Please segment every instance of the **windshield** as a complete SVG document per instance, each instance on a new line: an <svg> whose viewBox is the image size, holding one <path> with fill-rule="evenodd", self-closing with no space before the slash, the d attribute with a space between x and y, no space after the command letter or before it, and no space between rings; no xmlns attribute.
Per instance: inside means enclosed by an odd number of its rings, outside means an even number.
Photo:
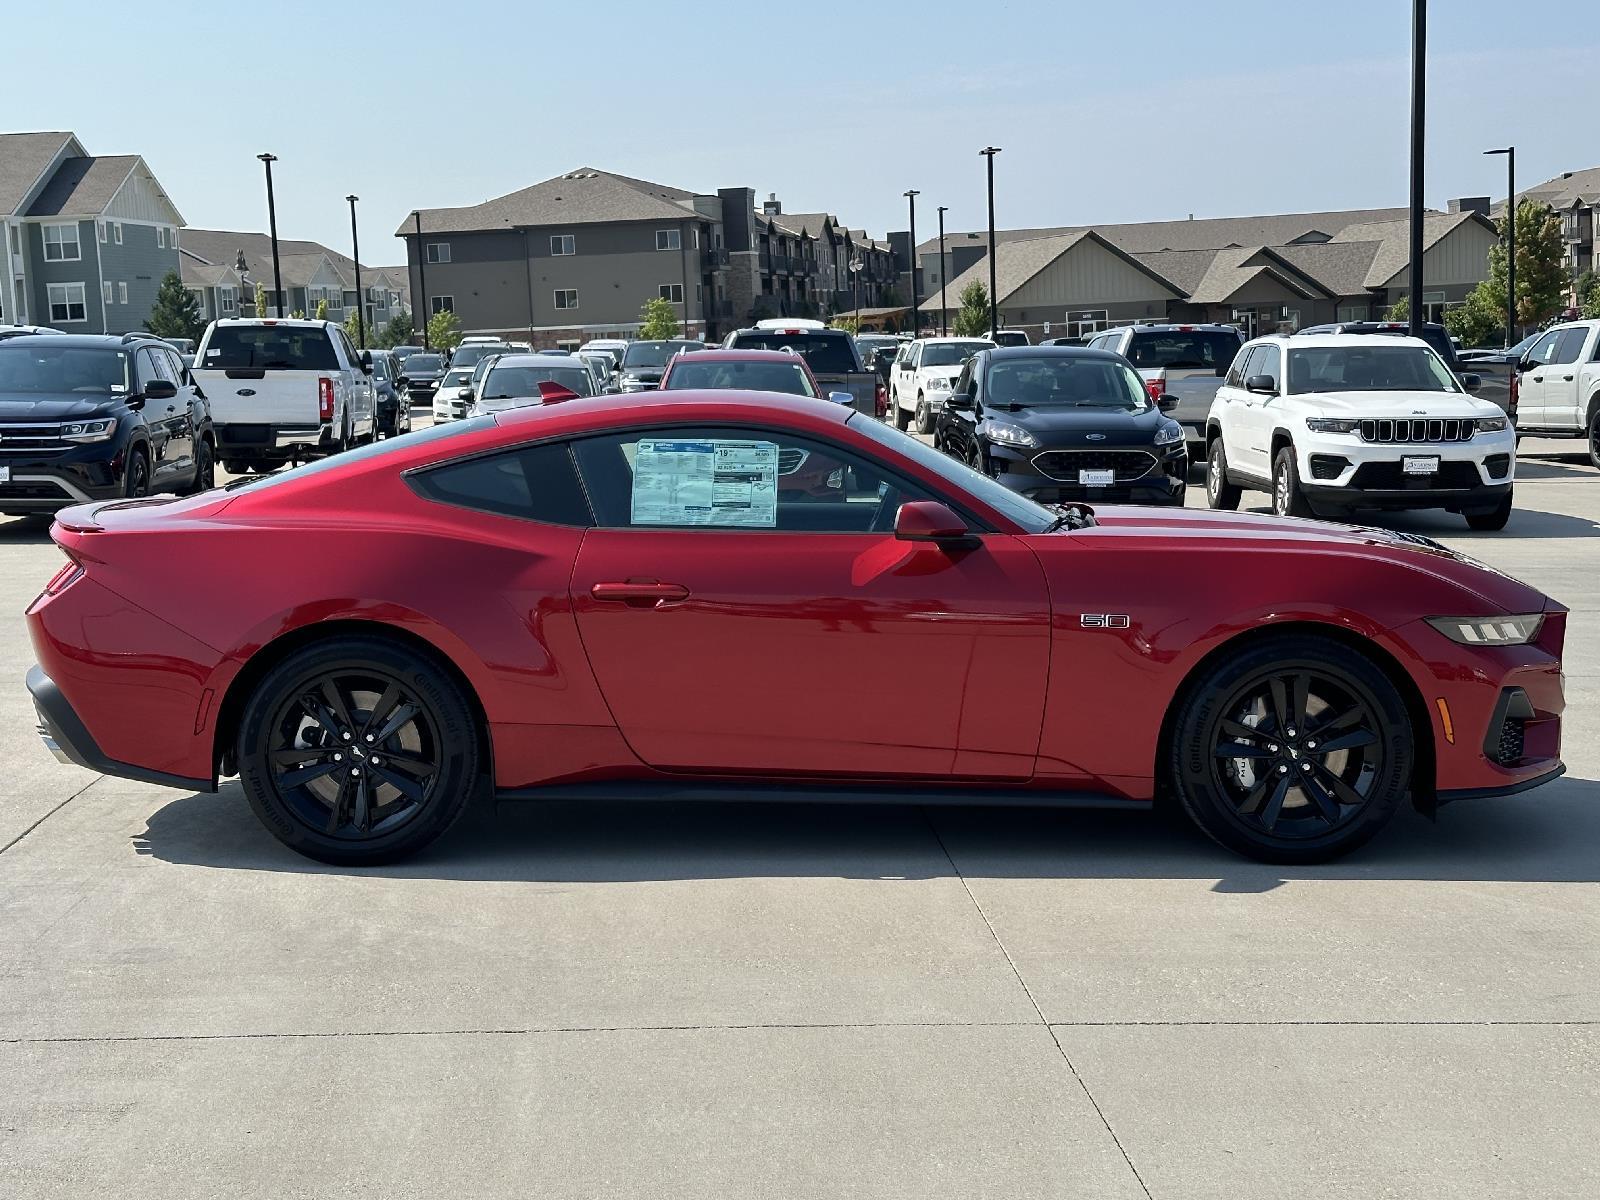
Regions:
<svg viewBox="0 0 1600 1200"><path fill-rule="evenodd" d="M736 337L735 346L739 349L793 351L804 357L814 374L843 374L860 370L853 342L849 335L842 332L787 333L782 331L760 331L749 333L741 332Z"/></svg>
<svg viewBox="0 0 1600 1200"><path fill-rule="evenodd" d="M857 415L850 418L850 428L915 462L951 485L958 494L971 495L1005 516L1027 532L1042 533L1056 525L1056 514L1006 487L996 480L917 439L909 433L898 431L886 423Z"/></svg>
<svg viewBox="0 0 1600 1200"><path fill-rule="evenodd" d="M386 381L392 378L390 360L387 355L380 355L374 354L372 358L373 375L377 378Z"/></svg>
<svg viewBox="0 0 1600 1200"><path fill-rule="evenodd" d="M323 327L301 327L282 325L256 325L234 326L217 324L212 331L200 366L207 369L240 369L330 371L340 368L332 340Z"/></svg>
<svg viewBox="0 0 1600 1200"><path fill-rule="evenodd" d="M952 366L963 364L974 354L984 349L992 348L993 343L975 340L961 343L936 343L925 345L921 364L923 367Z"/></svg>
<svg viewBox="0 0 1600 1200"><path fill-rule="evenodd" d="M489 400L530 397L539 398L539 383L547 381L557 383L582 396L593 395L592 378L586 368L562 364L547 366L521 366L509 365L492 367L484 378L482 389L482 399Z"/></svg>
<svg viewBox="0 0 1600 1200"><path fill-rule="evenodd" d="M466 386L472 378L473 372L469 369L452 368L450 371L446 372L441 382L443 386Z"/></svg>
<svg viewBox="0 0 1600 1200"><path fill-rule="evenodd" d="M1012 358L991 362L986 380L985 401L992 405L1101 407L1135 411L1148 407L1149 397L1138 376L1121 362L1107 359L1064 357Z"/></svg>
<svg viewBox="0 0 1600 1200"><path fill-rule="evenodd" d="M1222 377L1226 374L1241 344L1237 334L1220 331L1141 331L1132 334L1126 356L1135 367L1143 369L1207 369Z"/></svg>
<svg viewBox="0 0 1600 1200"><path fill-rule="evenodd" d="M452 356L451 365L467 368L471 367L487 356L509 352L510 347L504 344L493 344L476 343L457 347Z"/></svg>
<svg viewBox="0 0 1600 1200"><path fill-rule="evenodd" d="M817 393L799 362L714 361L699 361L699 355L672 365L665 386L670 390L698 388L754 390L815 397Z"/></svg>
<svg viewBox="0 0 1600 1200"><path fill-rule="evenodd" d="M0 393L73 393L103 396L122 396L130 393L130 353L116 349L30 345L8 339L0 345Z"/></svg>
<svg viewBox="0 0 1600 1200"><path fill-rule="evenodd" d="M623 368L655 368L664 366L668 359L681 350L699 344L680 340L673 341L636 341L629 344L623 356Z"/></svg>
<svg viewBox="0 0 1600 1200"><path fill-rule="evenodd" d="M407 374L414 375L440 372L444 366L442 356L435 354L425 353L411 355L405 362L405 369Z"/></svg>
<svg viewBox="0 0 1600 1200"><path fill-rule="evenodd" d="M1432 350L1416 345L1382 346L1365 345L1290 349L1288 356L1288 394L1300 394L1339 391L1426 391L1455 392L1460 391L1451 372Z"/></svg>

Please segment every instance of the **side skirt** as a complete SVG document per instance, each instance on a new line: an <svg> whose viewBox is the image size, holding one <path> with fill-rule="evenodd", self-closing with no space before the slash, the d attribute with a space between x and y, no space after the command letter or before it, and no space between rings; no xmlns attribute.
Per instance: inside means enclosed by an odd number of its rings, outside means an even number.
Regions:
<svg viewBox="0 0 1600 1200"><path fill-rule="evenodd" d="M497 791L496 802L579 801L631 801L862 804L953 806L1002 806L1149 811L1152 801L1128 799L1095 792L1034 790L1016 787L886 786L851 787L754 782L653 780L563 784Z"/></svg>

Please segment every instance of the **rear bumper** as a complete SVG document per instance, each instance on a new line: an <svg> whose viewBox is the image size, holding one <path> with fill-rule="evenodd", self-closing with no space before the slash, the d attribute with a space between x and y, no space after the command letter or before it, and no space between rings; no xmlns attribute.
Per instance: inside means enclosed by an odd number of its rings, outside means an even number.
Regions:
<svg viewBox="0 0 1600 1200"><path fill-rule="evenodd" d="M215 431L219 455L224 458L260 456L264 453L276 454L297 450L327 450L333 445L332 423L321 423L316 425L229 424L216 426Z"/></svg>
<svg viewBox="0 0 1600 1200"><path fill-rule="evenodd" d="M188 777L152 770L116 760L104 754L54 682L37 664L26 673L26 684L34 702L38 732L45 746L61 762L73 764L104 774L171 787L207 792L215 790L212 780Z"/></svg>

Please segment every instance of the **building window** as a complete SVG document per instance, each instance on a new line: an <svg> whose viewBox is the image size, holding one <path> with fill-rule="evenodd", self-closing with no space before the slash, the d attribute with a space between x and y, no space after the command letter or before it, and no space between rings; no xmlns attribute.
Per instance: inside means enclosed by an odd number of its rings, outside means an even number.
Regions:
<svg viewBox="0 0 1600 1200"><path fill-rule="evenodd" d="M347 290L343 292L343 307L347 309L356 307L358 300L358 295L356 291L352 290Z"/></svg>
<svg viewBox="0 0 1600 1200"><path fill-rule="evenodd" d="M683 288L681 283L659 285L659 297L675 303L683 303Z"/></svg>
<svg viewBox="0 0 1600 1200"><path fill-rule="evenodd" d="M551 235L550 240L550 251L553 256L569 256L575 254L575 235Z"/></svg>
<svg viewBox="0 0 1600 1200"><path fill-rule="evenodd" d="M1108 327L1108 310L1083 310L1066 312L1066 336L1080 336L1100 331Z"/></svg>
<svg viewBox="0 0 1600 1200"><path fill-rule="evenodd" d="M206 315L206 296L203 289L189 289L196 302L199 313L203 316Z"/></svg>
<svg viewBox="0 0 1600 1200"><path fill-rule="evenodd" d="M655 237L657 250L681 250L681 232L677 229L656 230Z"/></svg>
<svg viewBox="0 0 1600 1200"><path fill-rule="evenodd" d="M179 244L179 232L177 227L172 227L169 231L169 243L172 249L177 249Z"/></svg>
<svg viewBox="0 0 1600 1200"><path fill-rule="evenodd" d="M437 264L451 262L451 251L449 243L428 243L426 248L427 262Z"/></svg>
<svg viewBox="0 0 1600 1200"><path fill-rule="evenodd" d="M222 312L230 313L235 310L235 294L233 288L223 288L218 291L219 305Z"/></svg>
<svg viewBox="0 0 1600 1200"><path fill-rule="evenodd" d="M453 295L435 295L430 297L430 308L432 313L436 315L442 312L453 312Z"/></svg>
<svg viewBox="0 0 1600 1200"><path fill-rule="evenodd" d="M1446 305L1444 291L1423 292L1423 304L1424 320L1429 323L1436 323L1441 322Z"/></svg>
<svg viewBox="0 0 1600 1200"><path fill-rule="evenodd" d="M557 349L569 351L575 351L580 348L581 343L576 340L557 341Z"/></svg>
<svg viewBox="0 0 1600 1200"><path fill-rule="evenodd" d="M117 283L118 295L118 303L125 305L128 303L128 284L124 281Z"/></svg>
<svg viewBox="0 0 1600 1200"><path fill-rule="evenodd" d="M46 261L77 261L81 259L81 250L77 223L72 224L43 225L43 233L45 257Z"/></svg>
<svg viewBox="0 0 1600 1200"><path fill-rule="evenodd" d="M82 322L87 320L86 297L85 284L76 283L49 284L47 288L51 322L60 323Z"/></svg>
<svg viewBox="0 0 1600 1200"><path fill-rule="evenodd" d="M157 240L158 248L166 249L166 227L157 225Z"/></svg>
<svg viewBox="0 0 1600 1200"><path fill-rule="evenodd" d="M121 222L116 222L112 224L112 231L114 243L119 245L123 244L123 228Z"/></svg>
<svg viewBox="0 0 1600 1200"><path fill-rule="evenodd" d="M103 302L107 305L111 305L113 298L113 285L111 281L102 281L102 288Z"/></svg>
<svg viewBox="0 0 1600 1200"><path fill-rule="evenodd" d="M1341 323L1347 323L1367 320L1369 315L1369 305L1365 303L1339 304L1336 309L1336 322Z"/></svg>
<svg viewBox="0 0 1600 1200"><path fill-rule="evenodd" d="M558 289L553 292L554 300L554 307L559 310L576 309L579 305L578 289Z"/></svg>
<svg viewBox="0 0 1600 1200"><path fill-rule="evenodd" d="M98 240L102 244L106 242L108 237L107 225L103 220L97 223Z"/></svg>

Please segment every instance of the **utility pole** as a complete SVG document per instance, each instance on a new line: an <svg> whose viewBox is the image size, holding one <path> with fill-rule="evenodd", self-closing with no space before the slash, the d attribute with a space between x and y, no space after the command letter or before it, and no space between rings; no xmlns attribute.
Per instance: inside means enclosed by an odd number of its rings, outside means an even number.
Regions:
<svg viewBox="0 0 1600 1200"><path fill-rule="evenodd" d="M419 311L424 351L430 350L428 331L428 300L425 275L425 265L426 257L419 210L414 210L414 222L417 244L419 275L419 287L421 294L421 305Z"/></svg>
<svg viewBox="0 0 1600 1200"><path fill-rule="evenodd" d="M920 335L919 298L917 275L917 247L915 227L915 197L921 193L916 190L909 190L904 193L909 203L909 219L910 223L909 246L910 283L912 300L911 307L912 331L913 337Z"/></svg>
<svg viewBox="0 0 1600 1200"><path fill-rule="evenodd" d="M941 294L941 310L940 326L941 336L948 336L947 323L948 288L949 282L946 265L945 244L944 215L948 206L938 206L939 228L940 268Z"/></svg>
<svg viewBox="0 0 1600 1200"><path fill-rule="evenodd" d="M999 331L998 312L996 247L994 205L994 156L1001 152L1001 148L990 146L979 152L987 159L988 222L988 244L990 287L990 313L991 335Z"/></svg>
<svg viewBox="0 0 1600 1200"><path fill-rule="evenodd" d="M356 214L357 195L352 194L345 197L350 204L352 240L355 269L355 278L359 348L366 350L366 332L364 306L364 296L362 286Z"/></svg>
<svg viewBox="0 0 1600 1200"><path fill-rule="evenodd" d="M1424 244L1423 212L1426 78L1426 0L1413 0L1410 205L1409 222L1409 335L1420 337L1424 321L1423 302L1423 266Z"/></svg>
<svg viewBox="0 0 1600 1200"><path fill-rule="evenodd" d="M278 157L270 153L264 153L257 156L264 164L269 212L269 227L274 275L274 287L275 313L280 320L283 316L283 296L279 258L279 250L275 216L275 204L272 174L272 164Z"/></svg>
<svg viewBox="0 0 1600 1200"><path fill-rule="evenodd" d="M1506 344L1508 348L1518 342L1515 263L1516 243L1515 217L1516 213L1515 168L1515 147L1511 146L1501 149L1485 151L1486 155L1505 155L1507 159L1506 241L1507 247L1507 335Z"/></svg>

